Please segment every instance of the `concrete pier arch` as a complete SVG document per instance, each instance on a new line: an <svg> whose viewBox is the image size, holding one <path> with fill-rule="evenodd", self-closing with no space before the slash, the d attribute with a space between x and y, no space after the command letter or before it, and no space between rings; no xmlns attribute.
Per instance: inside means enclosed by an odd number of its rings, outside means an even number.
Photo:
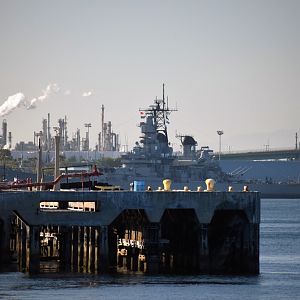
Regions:
<svg viewBox="0 0 300 300"><path fill-rule="evenodd" d="M148 236L149 221L144 209L124 209L118 216L109 226L109 261L111 266L115 266L117 271L122 272L135 271L146 272L146 267L145 239L146 241Z"/></svg>
<svg viewBox="0 0 300 300"><path fill-rule="evenodd" d="M233 274L256 273L257 270L253 270L251 263L251 257L255 256L258 251L258 231L253 224L250 223L244 211L240 210L216 210L214 214L211 222L208 226L209 267L210 273L214 273L225 274L223 273Z"/></svg>
<svg viewBox="0 0 300 300"><path fill-rule="evenodd" d="M173 273L198 273L200 269L198 255L199 257L200 247L199 243L200 225L196 213L194 209L166 209L161 220L161 238L165 240L164 246L162 249L162 253L164 257L163 264L163 270Z"/></svg>

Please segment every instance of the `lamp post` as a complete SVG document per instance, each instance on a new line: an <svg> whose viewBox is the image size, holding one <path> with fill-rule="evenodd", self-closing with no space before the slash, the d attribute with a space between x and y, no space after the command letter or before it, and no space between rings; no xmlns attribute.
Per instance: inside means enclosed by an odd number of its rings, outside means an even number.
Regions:
<svg viewBox="0 0 300 300"><path fill-rule="evenodd" d="M221 137L224 133L223 130L218 130L217 133L219 136L219 161L220 161L221 147Z"/></svg>
<svg viewBox="0 0 300 300"><path fill-rule="evenodd" d="M91 123L85 123L84 125L87 129L87 160L89 160L89 128L91 127Z"/></svg>

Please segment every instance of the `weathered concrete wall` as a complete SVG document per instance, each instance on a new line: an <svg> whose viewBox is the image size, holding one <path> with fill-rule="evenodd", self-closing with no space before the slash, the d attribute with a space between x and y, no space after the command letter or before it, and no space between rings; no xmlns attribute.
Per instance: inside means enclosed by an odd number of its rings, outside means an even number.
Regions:
<svg viewBox="0 0 300 300"><path fill-rule="evenodd" d="M223 273L225 267L231 273L231 268L225 266L232 262L236 265L240 264L244 265L233 268L232 272L259 273L259 234L260 212L260 197L258 192L134 192L127 191L107 192L66 192L60 191L54 192L44 191L34 192L21 191L0 193L0 221L2 221L2 232L0 232L0 247L2 262L9 261L9 249L12 219L17 215L28 228L38 228L51 225L60 226L69 228L82 226L94 228L102 228L101 247L102 261L109 261L111 248L107 242L114 243L115 236L109 233L109 229L121 213L128 210L144 212L147 225L142 225L148 228L144 236L156 236L145 240L145 244L149 243L148 250L148 261L155 261L159 266L159 257L162 251L161 240L168 240L169 245L167 250L163 250L165 255L172 253L179 270L184 269L190 256L195 256L189 263L195 265L194 270L206 273ZM187 255L191 248L177 247L178 242L172 231L169 218L163 217L166 211L181 213L175 215L176 220L184 225L186 220L195 214L194 221L186 226L183 232L177 234L188 243L192 243L192 237L188 237L189 225L194 227L191 231L197 241L190 255ZM96 211L76 211L64 209L40 209L40 202L91 202L96 202ZM243 257L242 261L236 262L237 258L231 254L237 251ZM154 267L155 263L149 263L149 269L159 270L159 267ZM117 229L122 231L122 224L115 224ZM169 249L171 244L179 249ZM165 228L165 236L163 236L161 228ZM115 258L111 258L111 264L115 264ZM102 237L107 234L107 238Z"/></svg>
<svg viewBox="0 0 300 300"><path fill-rule="evenodd" d="M108 225L125 209L144 209L150 222L159 222L163 214L166 209L194 209L200 223L210 223L216 209L229 210L243 210L246 214L250 223L260 223L260 200L259 193L253 192L248 193L240 192L164 192L132 192L128 191L110 192L54 192L43 191L39 192L9 192L0 194L0 218L7 219L15 209L29 224L34 225L47 224L50 222L59 225ZM70 202L97 202L97 212L91 212L61 211L46 211L40 210L39 204L44 201L47 202L55 201Z"/></svg>

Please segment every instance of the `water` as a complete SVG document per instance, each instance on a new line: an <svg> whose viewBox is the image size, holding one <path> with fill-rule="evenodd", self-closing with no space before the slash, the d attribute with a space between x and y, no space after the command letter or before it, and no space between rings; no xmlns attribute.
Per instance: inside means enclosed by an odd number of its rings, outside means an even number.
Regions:
<svg viewBox="0 0 300 300"><path fill-rule="evenodd" d="M113 276L95 276L52 274L30 277L21 273L0 273L0 299L122 299L128 299L132 300L141 299L251 299L300 299L300 199L285 199L281 200L263 199L262 203L260 253L260 275L256 276L152 276L143 275Z"/></svg>

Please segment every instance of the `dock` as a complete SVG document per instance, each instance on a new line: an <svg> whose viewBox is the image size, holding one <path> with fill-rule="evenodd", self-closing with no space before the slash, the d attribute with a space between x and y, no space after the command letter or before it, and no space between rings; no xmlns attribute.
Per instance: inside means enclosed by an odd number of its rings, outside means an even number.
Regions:
<svg viewBox="0 0 300 300"><path fill-rule="evenodd" d="M0 193L0 270L8 266L16 266L19 271L31 274L41 273L41 264L46 261L55 261L59 267L59 271L90 273L129 272L185 274L259 274L260 193L254 192L145 191L23 191L6 191Z"/></svg>

